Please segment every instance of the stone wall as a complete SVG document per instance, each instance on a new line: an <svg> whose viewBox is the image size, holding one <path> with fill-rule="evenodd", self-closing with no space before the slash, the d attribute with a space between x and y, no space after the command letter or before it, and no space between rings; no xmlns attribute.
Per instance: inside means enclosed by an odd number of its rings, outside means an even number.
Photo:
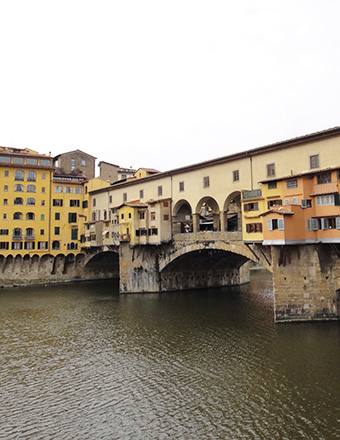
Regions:
<svg viewBox="0 0 340 440"><path fill-rule="evenodd" d="M272 253L275 319L277 322L292 321L321 320L329 320L338 319L339 313L339 296L337 292L339 288L340 266L339 252L335 246L318 244L319 245L289 246L272 246Z"/></svg>

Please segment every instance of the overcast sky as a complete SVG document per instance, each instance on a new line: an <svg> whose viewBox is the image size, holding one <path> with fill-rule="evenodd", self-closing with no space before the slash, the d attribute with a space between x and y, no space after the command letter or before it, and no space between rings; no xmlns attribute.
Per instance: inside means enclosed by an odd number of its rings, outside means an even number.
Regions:
<svg viewBox="0 0 340 440"><path fill-rule="evenodd" d="M31 148L41 153L56 155L71 150L80 149L102 160L126 167L149 167L163 171L199 162L340 125L340 0L204 0L118 0L60 0L56 1L42 0L0 0L0 145L19 148Z"/></svg>

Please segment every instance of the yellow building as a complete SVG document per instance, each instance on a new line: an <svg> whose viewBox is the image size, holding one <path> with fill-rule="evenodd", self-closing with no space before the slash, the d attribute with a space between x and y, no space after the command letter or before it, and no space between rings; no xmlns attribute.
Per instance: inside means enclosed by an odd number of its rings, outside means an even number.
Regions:
<svg viewBox="0 0 340 440"><path fill-rule="evenodd" d="M30 149L20 149L0 147L1 204L2 208L0 222L0 251L3 256L8 256L42 254L49 251L51 242L49 216L52 173L52 158L48 156L39 154L35 151Z"/></svg>

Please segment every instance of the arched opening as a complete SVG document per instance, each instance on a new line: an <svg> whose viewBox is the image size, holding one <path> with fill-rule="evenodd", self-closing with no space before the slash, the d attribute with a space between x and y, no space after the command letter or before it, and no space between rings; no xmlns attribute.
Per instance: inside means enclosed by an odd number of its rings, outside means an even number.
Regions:
<svg viewBox="0 0 340 440"><path fill-rule="evenodd" d="M109 278L118 279L119 277L119 256L117 252L107 251L109 252L101 252L95 255L89 260L85 266L85 273L90 277L105 279L111 279Z"/></svg>
<svg viewBox="0 0 340 440"><path fill-rule="evenodd" d="M185 200L180 200L175 204L173 211L173 219L172 217L173 231L175 233L188 233L193 231L193 223L192 210L190 204Z"/></svg>
<svg viewBox="0 0 340 440"><path fill-rule="evenodd" d="M220 215L220 211L219 207L217 203L213 198L209 197L203 197L197 205L195 214L196 218L196 223L195 227L198 232L207 232L220 231L221 229Z"/></svg>
<svg viewBox="0 0 340 440"><path fill-rule="evenodd" d="M219 249L202 249L189 252L178 257L172 261L160 271L161 281L161 288L163 291L174 290L181 290L212 287L217 287L239 285L249 281L249 268L250 262L246 256Z"/></svg>
<svg viewBox="0 0 340 440"><path fill-rule="evenodd" d="M230 194L227 198L224 204L223 213L223 217L224 231L235 232L241 232L242 230L241 202L241 192L237 191Z"/></svg>

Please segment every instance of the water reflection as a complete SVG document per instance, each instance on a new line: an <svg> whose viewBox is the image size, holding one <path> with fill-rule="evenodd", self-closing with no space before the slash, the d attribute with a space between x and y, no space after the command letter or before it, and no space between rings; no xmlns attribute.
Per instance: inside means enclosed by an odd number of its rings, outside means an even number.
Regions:
<svg viewBox="0 0 340 440"><path fill-rule="evenodd" d="M116 284L103 282L61 286L4 290L0 291L1 391L2 395L0 411L1 433L5 439L140 439L331 439L340 437L340 387L338 377L340 370L339 327L338 323L298 324L273 324L272 282L266 274L255 272L250 285L240 287L154 294L118 295Z"/></svg>

